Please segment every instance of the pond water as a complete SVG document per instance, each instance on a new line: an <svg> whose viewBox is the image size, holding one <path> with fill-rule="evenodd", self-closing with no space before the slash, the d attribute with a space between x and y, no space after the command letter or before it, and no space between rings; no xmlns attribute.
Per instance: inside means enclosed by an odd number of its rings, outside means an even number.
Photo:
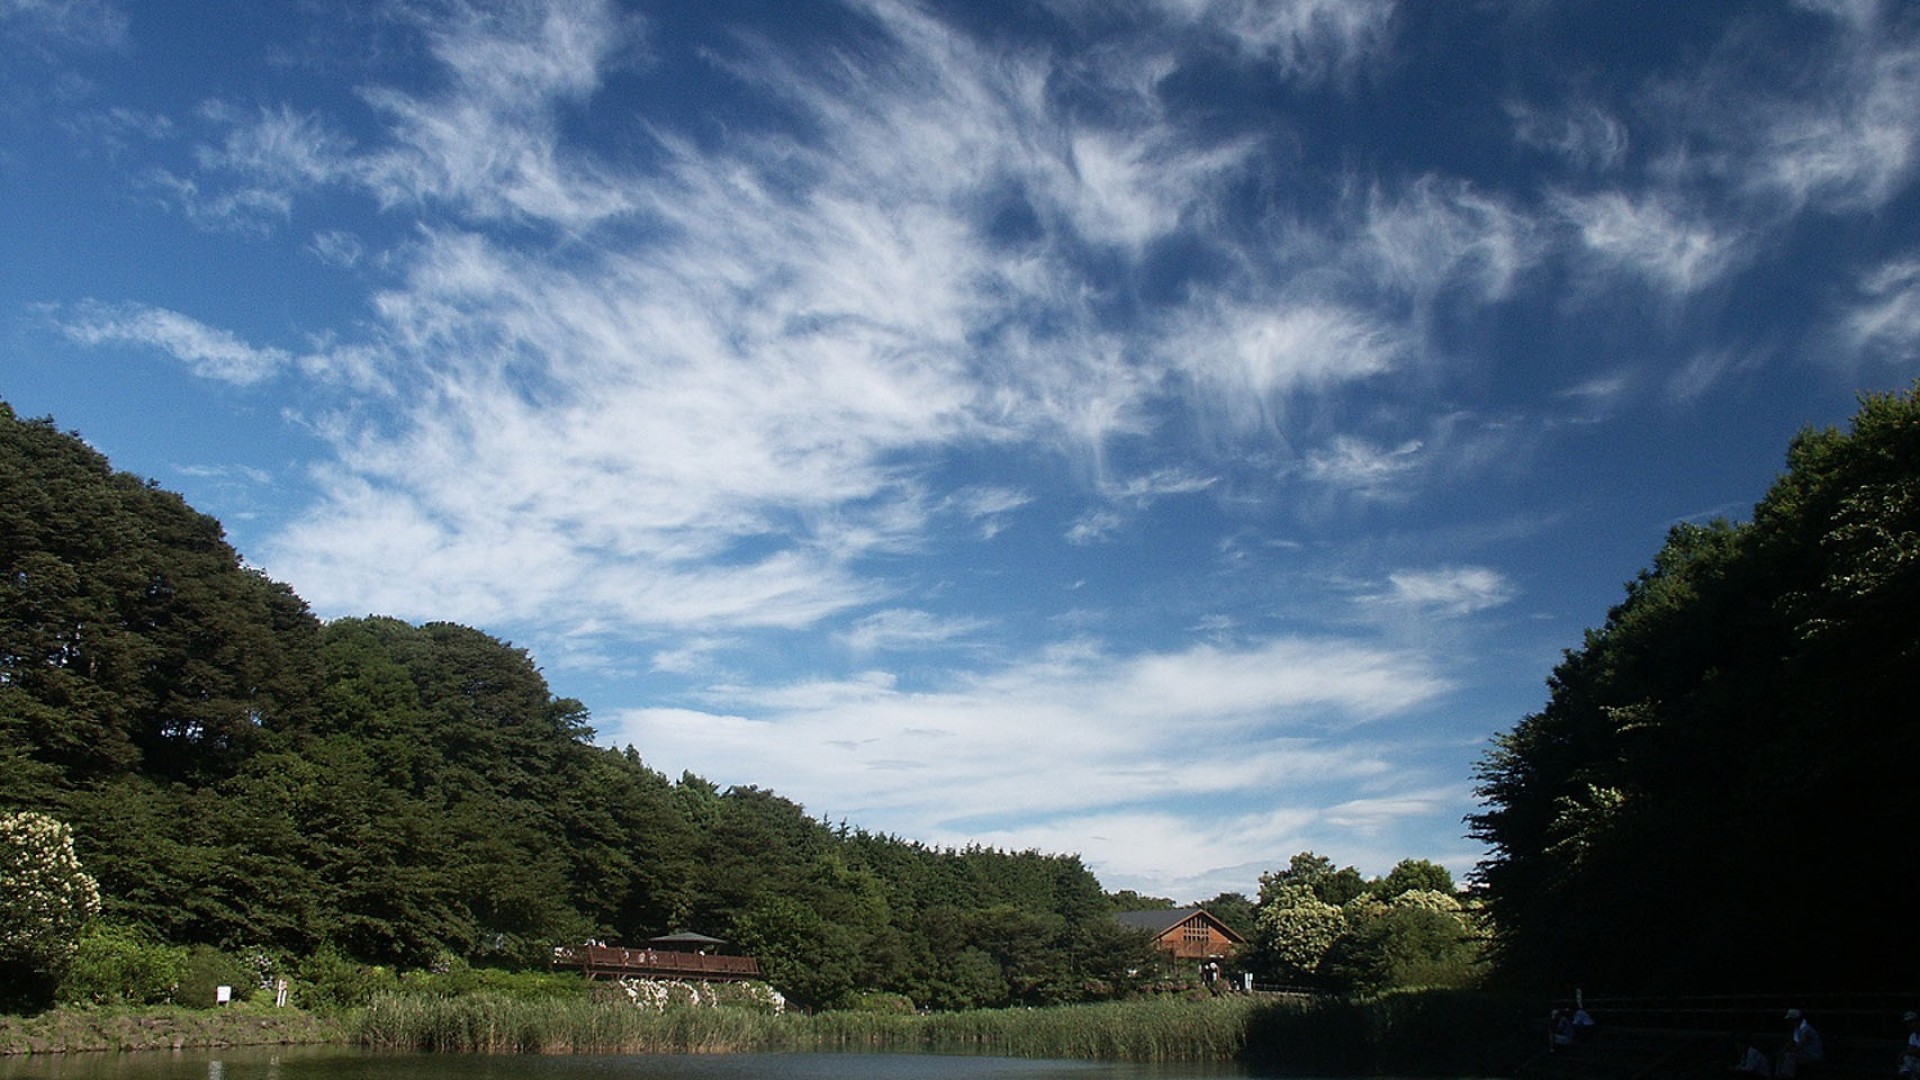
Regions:
<svg viewBox="0 0 1920 1080"><path fill-rule="evenodd" d="M119 1054L83 1053L0 1058L0 1080L1247 1080L1257 1075L1233 1065L1163 1065L909 1054L790 1053L677 1055L489 1055L385 1053L331 1048L240 1048L214 1051L155 1051Z"/></svg>

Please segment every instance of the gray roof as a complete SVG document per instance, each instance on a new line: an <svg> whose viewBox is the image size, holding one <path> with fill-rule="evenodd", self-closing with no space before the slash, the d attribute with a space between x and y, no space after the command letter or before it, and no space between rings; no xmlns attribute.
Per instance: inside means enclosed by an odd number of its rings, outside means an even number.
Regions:
<svg viewBox="0 0 1920 1080"><path fill-rule="evenodd" d="M1163 933L1184 922L1202 908L1196 907L1118 912L1114 917L1124 925L1150 931L1157 935Z"/></svg>
<svg viewBox="0 0 1920 1080"><path fill-rule="evenodd" d="M727 944L723 940L692 932L678 932L648 939L650 943L657 944L702 946Z"/></svg>
<svg viewBox="0 0 1920 1080"><path fill-rule="evenodd" d="M1203 907L1194 906L1184 908L1118 912L1113 917L1123 925L1148 931L1157 936L1164 934L1198 914L1217 927L1231 940L1238 942L1244 939Z"/></svg>

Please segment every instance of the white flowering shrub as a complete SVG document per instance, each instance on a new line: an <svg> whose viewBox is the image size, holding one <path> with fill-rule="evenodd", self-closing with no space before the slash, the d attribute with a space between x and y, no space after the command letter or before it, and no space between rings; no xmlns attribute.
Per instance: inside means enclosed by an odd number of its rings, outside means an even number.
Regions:
<svg viewBox="0 0 1920 1080"><path fill-rule="evenodd" d="M1308 981L1316 976L1329 950L1347 929L1347 919L1342 909L1321 901L1305 885L1286 885L1275 892L1258 916L1254 941L1255 953L1267 970L1267 977L1287 982Z"/></svg>
<svg viewBox="0 0 1920 1080"><path fill-rule="evenodd" d="M34 812L0 812L0 960L21 964L38 972L56 972L72 958L82 929L100 910L100 896L96 880L84 871L74 851L70 827L52 817Z"/></svg>
<svg viewBox="0 0 1920 1080"><path fill-rule="evenodd" d="M693 981L626 978L617 982L630 1002L637 1007L664 1013L668 1008L727 1007L746 1008L778 1014L786 1010L786 998L766 983L712 983Z"/></svg>
<svg viewBox="0 0 1920 1080"><path fill-rule="evenodd" d="M1459 899L1446 893L1434 890L1408 890L1394 897L1390 902L1390 906L1397 909L1412 908L1419 908L1446 914L1459 915L1463 909Z"/></svg>
<svg viewBox="0 0 1920 1080"><path fill-rule="evenodd" d="M1363 892L1340 906L1348 927L1360 925L1368 920L1385 914L1389 909L1387 903L1371 892Z"/></svg>

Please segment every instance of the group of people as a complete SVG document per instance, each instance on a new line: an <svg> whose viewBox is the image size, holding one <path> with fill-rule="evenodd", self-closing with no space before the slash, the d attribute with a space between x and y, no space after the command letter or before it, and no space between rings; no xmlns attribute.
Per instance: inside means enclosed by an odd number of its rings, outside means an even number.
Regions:
<svg viewBox="0 0 1920 1080"><path fill-rule="evenodd" d="M1795 1078L1810 1066L1817 1066L1826 1060L1825 1048L1818 1031L1799 1008L1787 1010L1784 1018L1789 1030L1787 1039L1771 1059L1749 1039L1739 1039L1738 1058L1732 1070L1743 1075L1777 1078ZM1909 1010L1901 1018L1909 1030L1895 1065L1896 1075L1903 1080L1920 1080L1920 1013Z"/></svg>
<svg viewBox="0 0 1920 1080"><path fill-rule="evenodd" d="M1549 1049L1567 1046L1590 1036L1597 1024L1582 1005L1571 1010L1553 1009L1549 1019Z"/></svg>

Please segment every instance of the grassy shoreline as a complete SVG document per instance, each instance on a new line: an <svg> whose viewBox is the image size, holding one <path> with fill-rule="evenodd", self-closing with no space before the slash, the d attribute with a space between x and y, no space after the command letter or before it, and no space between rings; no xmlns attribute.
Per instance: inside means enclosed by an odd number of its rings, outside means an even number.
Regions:
<svg viewBox="0 0 1920 1080"><path fill-rule="evenodd" d="M326 1016L290 1008L254 1008L238 1005L223 1009L207 1010L168 1006L94 1008L62 1007L30 1017L0 1015L0 1056L84 1052L186 1049L265 1045L358 1044L357 1022L349 1016Z"/></svg>
<svg viewBox="0 0 1920 1080"><path fill-rule="evenodd" d="M519 999L492 994L379 994L368 1008L332 1015L242 1006L226 1009L60 1009L32 1018L0 1017L0 1054L312 1044L458 1053L694 1053L787 1051L940 1053L1160 1063L1240 1061L1272 1071L1329 1075L1497 1075L1531 1046L1531 1008L1515 999L1454 991L1401 992L1363 1001L1276 1001L1237 997L1218 1000L1156 999L1051 1008L983 1010L922 1015L851 1012L776 1015L737 1008L675 1008L660 1012L611 1001Z"/></svg>

